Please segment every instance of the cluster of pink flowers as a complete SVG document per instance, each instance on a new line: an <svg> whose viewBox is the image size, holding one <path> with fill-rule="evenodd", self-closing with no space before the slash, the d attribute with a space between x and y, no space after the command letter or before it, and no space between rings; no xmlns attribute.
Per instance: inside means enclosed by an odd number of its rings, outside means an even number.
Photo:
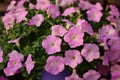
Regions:
<svg viewBox="0 0 120 80"><path fill-rule="evenodd" d="M64 19L63 22L65 21L68 25L66 27L62 26L62 24L53 25L52 28L52 34L48 36L47 37L44 41L43 39L42 45L45 50L47 53L48 54L53 54L52 56L48 57L47 62L45 68L45 70L55 75L64 70L66 64L67 65L74 69L80 64L82 65L84 59L83 59L84 57L87 62L92 62L97 59L98 60L102 60L101 68L102 67L106 66L110 67L111 76L111 80L118 80L120 77L119 72L118 74L119 68L120 67L118 64L120 60L120 51L119 53L120 47L120 37L118 33L118 27L119 22L117 20L119 19L119 15L120 15L119 11L114 5L110 5L110 14L107 19L107 20L111 22L111 23L114 22L114 25L110 24L103 25L102 28L99 28L98 33L95 33L89 21L93 21L95 23L99 23L104 14L102 12L103 8L100 3L92 4L87 1L81 0L79 3L79 7L77 8L73 7L69 7L63 11L62 16L67 16L71 17L72 15L73 14L78 12L78 9L85 10L86 10L87 18L87 20L80 18L77 20L76 24L75 24L71 22L67 19ZM101 75L107 75L109 71L110 70L105 71L107 72L101 73L100 69L97 71L92 69L87 72L83 74L83 78L80 78L75 71L71 76L65 78L65 80L96 80L100 79ZM64 57L58 56L53 56L58 52L62 51L61 48L61 46L66 43L70 46L69 50L66 50L64 54ZM87 33L92 37L96 36L95 37L97 41L97 43L85 43L84 41L85 33ZM100 51L100 46L103 46L104 50L104 56ZM84 47L80 50L79 50L76 48L81 46L83 46ZM71 0L70 3L73 4L72 0ZM59 4L60 6L61 2L56 3Z"/></svg>
<svg viewBox="0 0 120 80"><path fill-rule="evenodd" d="M58 54L56 53L62 51L61 49L62 43L62 39L61 39L62 37L64 41L70 46L70 50L66 50L65 53L65 57L57 56L52 56L48 57L47 62L45 68L46 71L50 72L50 73L55 75L64 70L65 69L65 65L67 65L74 69L80 64L84 61L83 60L82 56L87 60L85 61L91 62L95 59L99 59L100 57L100 53L99 48L96 44L86 43L84 44L84 38L83 40L84 34L84 32L88 32L90 34L91 32L91 35L94 33L91 26L84 20L81 20L80 27L79 27L75 25L74 25L70 28L67 30L62 26L60 25L56 25L52 26L52 34L46 37L45 40L44 39L42 43L43 49L44 47L48 55L49 54ZM99 77L100 79L100 74L94 70L90 70L89 72L85 73L83 77L84 77L85 80L97 80ZM81 77L80 79L76 73L74 75L73 73L70 77L66 78L66 80L70 80L74 79L75 80L80 80L78 79L82 80ZM73 48L80 47L78 46L82 46L84 45L84 47L81 51L80 53L80 51L76 49L71 49ZM89 31L87 30L87 26L85 25L86 28L81 28L82 23L83 24L87 24L88 26L88 28L92 29ZM78 26L78 21L77 24ZM93 74L90 73L92 72ZM90 79L89 78L90 76Z"/></svg>
<svg viewBox="0 0 120 80"><path fill-rule="evenodd" d="M29 75L31 71L34 67L34 61L32 61L32 59L31 54L29 54L24 64L22 64L22 62L24 59L24 55L15 50L12 51L12 52L8 54L9 58L9 63L8 61L7 66L8 67L4 68L4 72L6 76L11 76L17 73L18 71L19 73L20 68L24 67L25 66L28 73ZM1 48L0 49L0 63L4 62L3 61L3 52ZM0 77L0 79L1 79L1 78Z"/></svg>
<svg viewBox="0 0 120 80"><path fill-rule="evenodd" d="M109 5L109 12L107 16L103 13L103 9L104 9L101 4L102 3L97 2L96 4L92 4L87 0L55 0L55 4L51 3L50 0L36 0L36 4L31 3L27 0L20 0L17 4L17 2L13 0L10 4L7 9L7 13L2 17L2 21L6 30L7 31L12 28L13 28L15 23L23 23L30 26L36 26L38 29L48 18L54 20L55 20L60 17L61 23L57 24L55 23L51 24L51 34L47 35L40 45L44 48L45 52L46 55L46 52L49 56L47 59L45 66L45 70L50 73L54 75L58 74L68 67L72 68L73 72L70 76L66 77L65 80L106 80L108 79L103 79L104 77L103 76L111 75L111 80L119 80L120 78L120 64L119 66L120 58L120 32L119 34L120 28L120 13L116 6L112 5ZM8 54L9 58L7 65L4 69L4 72L6 76L10 76L16 74L21 68L25 66L28 73L29 75L34 66L34 62L32 59L32 55L30 54L28 55L26 60L23 65L24 57L24 55L15 50L14 50ZM77 67L81 68L80 67L80 65L84 65L82 63L86 62L91 64L95 62L95 61L99 61L100 65L94 65L95 68L92 69L92 68L81 74L78 74ZM19 46L19 40L23 37L18 37L17 39L11 40L8 42L9 44L14 43L18 46ZM35 15L30 18L27 18L27 15L30 15L28 9L36 10L36 11ZM3 61L3 57L4 53L2 50L2 46L0 49L0 63L4 62ZM26 2L29 2L29 9L26 8L23 4ZM105 20L106 20L110 23L106 23L102 22L102 17L103 19L105 15ZM47 18L41 13L39 11L45 12L47 14ZM91 23L95 23L95 25L101 23L102 27L98 25L98 27L95 26ZM75 20L71 20L74 15L78 15ZM95 38L96 42L88 40L90 38ZM108 70L104 71L100 70L103 68L104 69L105 67L109 68ZM62 50L64 45L67 46L66 50ZM79 3L76 8L73 4L77 4L79 1ZM56 54L60 54L59 53L63 54L60 56L56 56ZM60 8L64 8L62 12ZM86 14L82 14L82 12L84 13Z"/></svg>
<svg viewBox="0 0 120 80"><path fill-rule="evenodd" d="M27 70L27 71L29 75L31 71L34 67L34 62L32 61L31 54L29 54L26 61L24 65L22 65L22 61L24 60L24 55L20 53L15 50L13 51L12 52L8 54L9 58L9 63L8 61L7 66L8 67L4 68L4 72L6 76L11 76L15 74L19 71L20 68L22 68L22 66L25 66Z"/></svg>

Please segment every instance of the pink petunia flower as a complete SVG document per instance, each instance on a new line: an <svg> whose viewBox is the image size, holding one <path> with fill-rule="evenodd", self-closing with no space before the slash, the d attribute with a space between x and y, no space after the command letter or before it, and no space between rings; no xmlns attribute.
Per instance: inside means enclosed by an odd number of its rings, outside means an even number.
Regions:
<svg viewBox="0 0 120 80"><path fill-rule="evenodd" d="M43 39L42 45L44 49L45 49L48 54L53 54L57 52L60 52L61 50L61 44L62 40L60 38L53 35L51 35L47 36L47 37L44 41Z"/></svg>
<svg viewBox="0 0 120 80"><path fill-rule="evenodd" d="M110 9L111 9L110 13L113 17L114 16L118 18L120 15L120 13L117 7L113 5L110 5Z"/></svg>
<svg viewBox="0 0 120 80"><path fill-rule="evenodd" d="M119 50L111 50L109 51L104 53L103 64L104 65L105 65L109 66L109 62L111 62L111 64L115 64L115 63L119 62L120 54Z"/></svg>
<svg viewBox="0 0 120 80"><path fill-rule="evenodd" d="M65 80L84 80L77 75L78 74L73 73L71 76L67 77L65 77Z"/></svg>
<svg viewBox="0 0 120 80"><path fill-rule="evenodd" d="M115 30L111 25L107 25L103 26L100 30L99 28L99 35L98 40L103 42L106 38L109 38L114 36L118 36L118 35Z"/></svg>
<svg viewBox="0 0 120 80"><path fill-rule="evenodd" d="M62 15L63 16L67 16L72 14L76 12L75 8L73 7L72 7L65 9L65 10Z"/></svg>
<svg viewBox="0 0 120 80"><path fill-rule="evenodd" d="M92 8L93 4L92 5L89 1L81 0L80 0L79 4L79 8L83 10L87 10Z"/></svg>
<svg viewBox="0 0 120 80"><path fill-rule="evenodd" d="M92 4L87 0L80 0L79 4L79 8L83 10L89 10L93 8L94 9L96 9L100 11L101 10L103 10L103 8L100 2L98 2L95 4L94 5Z"/></svg>
<svg viewBox="0 0 120 80"><path fill-rule="evenodd" d="M25 20L27 13L28 15L28 11L25 11L27 10L23 7L18 7L20 8L16 8L16 9L13 14L14 14L14 15L16 19L16 23L20 23L21 21Z"/></svg>
<svg viewBox="0 0 120 80"><path fill-rule="evenodd" d="M81 31L86 32L91 35L95 35L94 34L92 27L86 20L82 19L78 19L77 23L76 24L77 27L79 27Z"/></svg>
<svg viewBox="0 0 120 80"><path fill-rule="evenodd" d="M25 0L22 0L18 1L17 5L16 2L17 1L12 1L8 7L8 14L9 14L13 15L16 20L16 24L17 23L21 22L26 19L26 14L27 16L28 12L24 6L22 5L27 1Z"/></svg>
<svg viewBox="0 0 120 80"><path fill-rule="evenodd" d="M64 60L65 64L70 66L71 68L75 68L78 64L82 63L83 60L81 56L79 51L77 50L67 50L69 51L65 51L65 55Z"/></svg>
<svg viewBox="0 0 120 80"><path fill-rule="evenodd" d="M0 46L0 63L4 62L3 61L3 52Z"/></svg>
<svg viewBox="0 0 120 80"><path fill-rule="evenodd" d="M93 8L87 11L88 20L91 21L98 22L102 19L101 18L103 15L101 11L97 9Z"/></svg>
<svg viewBox="0 0 120 80"><path fill-rule="evenodd" d="M53 19L57 18L60 14L59 7L55 5L51 4L48 8L47 10L47 14L53 18Z"/></svg>
<svg viewBox="0 0 120 80"><path fill-rule="evenodd" d="M17 60L17 56L14 60L10 60L10 58L8 64L7 62L7 66L8 67L4 68L4 72L6 76L11 76L15 74L22 66L21 60L20 62L18 58Z"/></svg>
<svg viewBox="0 0 120 80"><path fill-rule="evenodd" d="M12 52L8 54L9 58L9 63L8 61L7 66L8 67L4 68L4 72L6 76L11 76L15 74L22 66L22 62L24 57L23 54L18 53L15 49L13 52L12 50Z"/></svg>
<svg viewBox="0 0 120 80"><path fill-rule="evenodd" d="M112 78L110 79L113 80L119 80L120 78L120 66L117 64L116 64L110 68Z"/></svg>
<svg viewBox="0 0 120 80"><path fill-rule="evenodd" d="M38 14L34 16L33 16L30 21L31 26L32 25L36 25L34 26L40 27L40 26L44 20L44 18L42 14Z"/></svg>
<svg viewBox="0 0 120 80"><path fill-rule="evenodd" d="M108 42L108 44L110 48L110 50L118 50L119 52L120 48L120 37L116 36L113 36Z"/></svg>
<svg viewBox="0 0 120 80"><path fill-rule="evenodd" d="M52 27L52 35L54 35L58 36L63 37L64 35L67 31L62 25L55 25L53 26Z"/></svg>
<svg viewBox="0 0 120 80"><path fill-rule="evenodd" d="M83 45L83 40L84 34L80 29L75 26L74 26L68 30L68 34L67 32L66 35L64 37L65 42L66 42L71 46L69 47L73 48Z"/></svg>
<svg viewBox="0 0 120 80"><path fill-rule="evenodd" d="M45 70L48 72L49 72L54 75L57 75L58 73L63 71L64 69L64 59L62 57L58 56L50 56L49 58L48 56L47 62L45 66Z"/></svg>
<svg viewBox="0 0 120 80"><path fill-rule="evenodd" d="M85 59L89 62L93 61L94 59L98 59L100 56L99 48L96 44L86 43L84 46L84 47L81 52L82 56L86 58Z"/></svg>
<svg viewBox="0 0 120 80"><path fill-rule="evenodd" d="M7 30L13 27L15 19L14 15L13 15L9 13L6 13L8 14L4 14L6 15L2 17L2 21L4 25L4 28Z"/></svg>
<svg viewBox="0 0 120 80"><path fill-rule="evenodd" d="M46 11L50 4L50 0L37 0L37 2L35 6L36 9L39 10L45 10Z"/></svg>
<svg viewBox="0 0 120 80"><path fill-rule="evenodd" d="M101 76L99 72L97 72L94 70L89 70L89 71L83 74L83 79L86 80L98 80L100 77Z"/></svg>
<svg viewBox="0 0 120 80"><path fill-rule="evenodd" d="M31 71L34 67L34 61L32 61L32 56L33 55L29 54L25 63L25 66L27 70L27 71L29 75Z"/></svg>

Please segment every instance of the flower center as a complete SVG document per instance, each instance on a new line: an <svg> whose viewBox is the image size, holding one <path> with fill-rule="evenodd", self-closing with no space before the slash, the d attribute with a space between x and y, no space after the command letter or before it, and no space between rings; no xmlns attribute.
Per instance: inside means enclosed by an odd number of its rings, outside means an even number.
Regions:
<svg viewBox="0 0 120 80"><path fill-rule="evenodd" d="M106 34L109 34L109 31L106 31Z"/></svg>
<svg viewBox="0 0 120 80"><path fill-rule="evenodd" d="M72 56L71 59L74 60L75 60L75 56Z"/></svg>
<svg viewBox="0 0 120 80"><path fill-rule="evenodd" d="M73 35L72 38L73 40L76 39L76 35Z"/></svg>
<svg viewBox="0 0 120 80"><path fill-rule="evenodd" d="M96 16L97 15L93 14L92 17L95 18Z"/></svg>
<svg viewBox="0 0 120 80"><path fill-rule="evenodd" d="M13 61L14 66L17 62L15 61Z"/></svg>
<svg viewBox="0 0 120 80"><path fill-rule="evenodd" d="M49 45L53 47L55 44L53 42Z"/></svg>
<svg viewBox="0 0 120 80"><path fill-rule="evenodd" d="M88 49L88 50L89 55L92 51L91 49Z"/></svg>
<svg viewBox="0 0 120 80"><path fill-rule="evenodd" d="M51 64L51 66L56 66L57 64L57 62L53 61Z"/></svg>
<svg viewBox="0 0 120 80"><path fill-rule="evenodd" d="M52 8L50 12L51 14L55 13L55 10L53 9Z"/></svg>
<svg viewBox="0 0 120 80"><path fill-rule="evenodd" d="M39 19L37 16L36 21L40 21L40 17Z"/></svg>

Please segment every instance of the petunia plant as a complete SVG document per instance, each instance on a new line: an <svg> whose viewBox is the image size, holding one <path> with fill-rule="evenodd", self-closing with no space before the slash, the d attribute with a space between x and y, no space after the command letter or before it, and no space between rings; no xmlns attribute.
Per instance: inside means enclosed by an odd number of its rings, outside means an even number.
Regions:
<svg viewBox="0 0 120 80"><path fill-rule="evenodd" d="M120 78L120 21L120 14L119 10L116 6L111 4L104 6L98 2L94 4L90 3L89 0L22 0L16 1L12 0L10 4L7 8L6 13L0 19L0 79L7 78L4 80L14 80L14 76L21 75L21 80L41 80L41 77L44 70L50 74L54 76L60 73L65 70L71 72L71 75L64 78L64 80L119 80Z"/></svg>

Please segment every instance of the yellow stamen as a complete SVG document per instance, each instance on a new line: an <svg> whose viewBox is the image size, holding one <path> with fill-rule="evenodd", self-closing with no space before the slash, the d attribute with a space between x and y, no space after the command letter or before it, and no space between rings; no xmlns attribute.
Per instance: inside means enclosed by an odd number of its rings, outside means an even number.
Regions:
<svg viewBox="0 0 120 80"><path fill-rule="evenodd" d="M14 66L17 62L15 61L13 61Z"/></svg>

